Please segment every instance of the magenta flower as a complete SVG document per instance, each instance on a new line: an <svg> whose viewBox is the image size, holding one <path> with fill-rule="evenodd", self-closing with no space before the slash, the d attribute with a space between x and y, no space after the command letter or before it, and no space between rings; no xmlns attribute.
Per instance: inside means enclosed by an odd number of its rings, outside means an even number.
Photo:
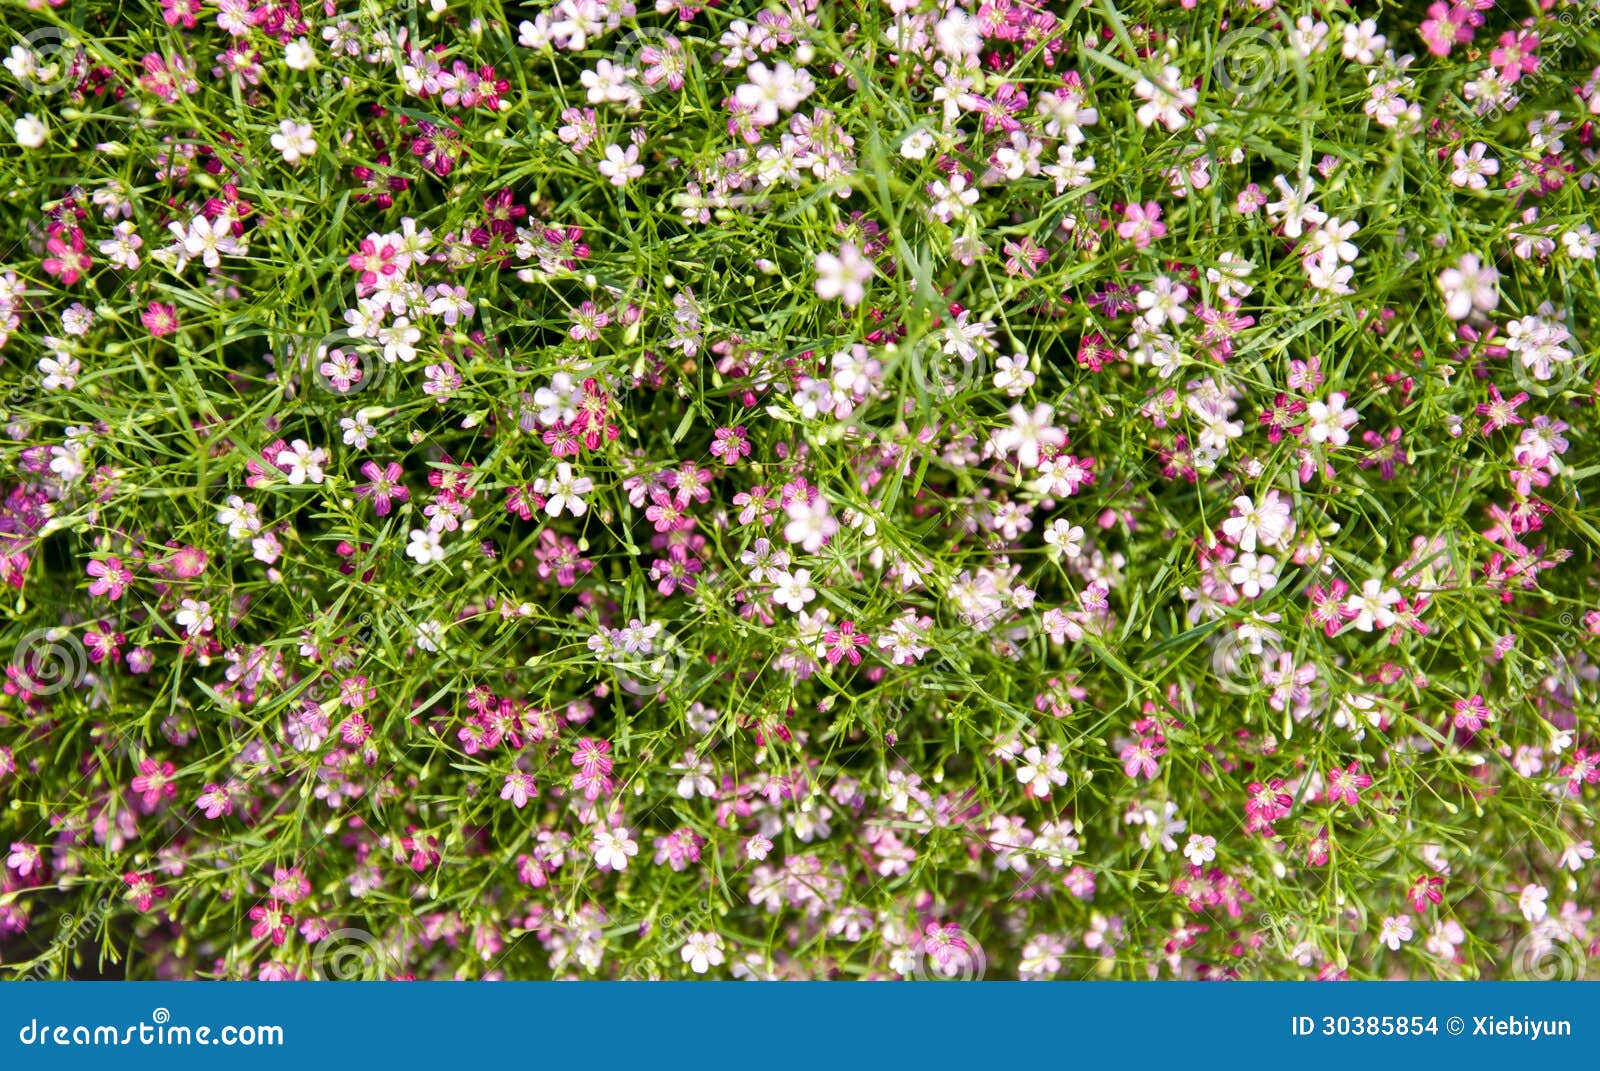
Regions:
<svg viewBox="0 0 1600 1071"><path fill-rule="evenodd" d="M112 556L103 560L97 559L91 560L86 567L87 574L95 580L89 585L90 593L97 596L104 596L113 601L120 599L133 579L131 571L127 569L119 558Z"/></svg>
<svg viewBox="0 0 1600 1071"><path fill-rule="evenodd" d="M375 461L364 462L360 470L369 482L356 487L357 497L363 499L372 498L376 516L387 516L392 510L394 501L403 502L409 500L409 491L403 482L404 469L396 462L390 461L381 469Z"/></svg>
<svg viewBox="0 0 1600 1071"><path fill-rule="evenodd" d="M1343 802L1346 806L1356 806L1359 800L1359 792L1372 784L1373 780L1370 775L1359 772L1358 763L1352 762L1344 769L1336 767L1330 769L1327 775L1328 798L1331 803Z"/></svg>
<svg viewBox="0 0 1600 1071"><path fill-rule="evenodd" d="M134 792L141 794L141 800L146 808L153 808L165 799L169 799L176 795L177 789L174 779L176 768L172 762L158 762L153 759L146 758L139 763L139 774L132 779L131 786Z"/></svg>

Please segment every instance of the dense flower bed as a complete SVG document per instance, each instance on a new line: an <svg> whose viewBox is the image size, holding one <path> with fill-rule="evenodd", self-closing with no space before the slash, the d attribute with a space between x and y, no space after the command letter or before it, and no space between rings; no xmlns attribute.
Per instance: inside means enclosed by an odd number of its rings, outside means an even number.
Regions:
<svg viewBox="0 0 1600 1071"><path fill-rule="evenodd" d="M0 256L0 587L7 601L0 722L0 976L558 978L1582 977L1600 955L1594 821L1600 778L1600 455L1595 442L1600 11L1591 0L1398 5L1222 0L481 3L8 2Z"/></svg>

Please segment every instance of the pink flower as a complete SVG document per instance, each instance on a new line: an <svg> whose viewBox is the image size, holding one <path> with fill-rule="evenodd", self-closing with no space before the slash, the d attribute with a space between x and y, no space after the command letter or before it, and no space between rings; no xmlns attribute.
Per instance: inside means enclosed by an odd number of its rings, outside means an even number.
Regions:
<svg viewBox="0 0 1600 1071"><path fill-rule="evenodd" d="M827 632L823 640L823 652L829 664L837 665L842 659L848 659L852 666L860 664L862 657L858 648L867 646L871 639L864 633L857 632L853 621L847 620L840 623L838 627Z"/></svg>
<svg viewBox="0 0 1600 1071"><path fill-rule="evenodd" d="M251 935L258 939L269 936L273 944L279 946L283 945L294 920L277 900L273 900L269 904L253 906L248 915L255 923L251 930Z"/></svg>
<svg viewBox="0 0 1600 1071"><path fill-rule="evenodd" d="M1352 761L1345 769L1334 767L1327 773L1328 801L1335 803L1342 802L1349 806L1358 805L1359 791L1371 786L1373 778L1369 775L1358 772L1358 763Z"/></svg>
<svg viewBox="0 0 1600 1071"><path fill-rule="evenodd" d="M232 797L223 786L213 782L207 784L196 801L196 806L200 808L208 819L216 819L224 815L231 814L233 809Z"/></svg>
<svg viewBox="0 0 1600 1071"><path fill-rule="evenodd" d="M1421 23L1420 34L1432 54L1439 57L1447 56L1455 45L1468 43L1473 39L1475 28L1483 23L1483 18L1470 3L1457 3L1450 5L1436 1L1428 9L1428 18Z"/></svg>
<svg viewBox="0 0 1600 1071"><path fill-rule="evenodd" d="M1535 74L1539 65L1539 57L1534 54L1540 45L1539 35L1525 31L1515 32L1508 31L1500 36L1498 47L1492 50L1490 60L1499 71L1501 80L1508 84L1514 84L1525 74Z"/></svg>
<svg viewBox="0 0 1600 1071"><path fill-rule="evenodd" d="M1413 879L1406 895L1416 913L1422 915L1430 903L1436 905L1442 902L1443 879L1437 876L1421 875Z"/></svg>
<svg viewBox="0 0 1600 1071"><path fill-rule="evenodd" d="M121 598L127 586L133 580L132 573L123 564L119 558L112 556L102 561L98 559L91 560L86 567L87 574L95 580L89 585L89 593L98 596L105 596L114 601Z"/></svg>
<svg viewBox="0 0 1600 1071"><path fill-rule="evenodd" d="M24 842L12 842L5 864L20 877L26 878L33 874L43 874L43 863L39 848L35 845Z"/></svg>
<svg viewBox="0 0 1600 1071"><path fill-rule="evenodd" d="M177 789L174 782L175 766L170 762L158 762L153 759L145 758L139 765L140 773L132 779L131 786L134 791L141 794L141 799L146 808L154 808L164 799L169 799L176 795Z"/></svg>
<svg viewBox="0 0 1600 1071"><path fill-rule="evenodd" d="M713 433L714 441L710 449L711 454L729 466L737 464L741 459L749 456L752 450L745 427L741 425L733 427L719 427Z"/></svg>
<svg viewBox="0 0 1600 1071"><path fill-rule="evenodd" d="M1144 736L1139 741L1124 748L1120 754L1126 777L1133 778L1142 775L1148 780L1154 780L1159 772L1159 765L1156 760L1167 752L1161 737L1157 736Z"/></svg>
<svg viewBox="0 0 1600 1071"><path fill-rule="evenodd" d="M611 774L613 767L613 761L609 754L611 747L610 741L584 737L578 740L571 761L573 765L579 768L573 779L574 788L582 792L586 798L592 801L610 792L612 787Z"/></svg>
<svg viewBox="0 0 1600 1071"><path fill-rule="evenodd" d="M123 879L128 888L126 898L141 912L148 912L156 900L166 897L166 889L155 884L153 876L140 874L136 872L127 872Z"/></svg>
<svg viewBox="0 0 1600 1071"><path fill-rule="evenodd" d="M1151 201L1142 206L1136 203L1128 205L1125 210L1125 220L1117 225L1117 234L1125 240L1131 240L1137 249L1147 248L1153 240L1158 240L1167 234L1167 226L1159 221L1163 211L1158 203Z"/></svg>
<svg viewBox="0 0 1600 1071"><path fill-rule="evenodd" d="M1471 732L1480 731L1491 716L1483 697L1476 694L1468 698L1456 701L1453 706L1454 716L1453 723L1456 729Z"/></svg>
<svg viewBox="0 0 1600 1071"><path fill-rule="evenodd" d="M179 327L176 310L173 305L156 302L150 302L145 312L140 315L142 321L153 337L160 338L174 333Z"/></svg>
<svg viewBox="0 0 1600 1071"><path fill-rule="evenodd" d="M538 796L538 792L533 775L519 771L507 774L500 795L500 799L512 801L514 807L520 810L527 804L530 798Z"/></svg>
<svg viewBox="0 0 1600 1071"><path fill-rule="evenodd" d="M388 516L395 501L403 502L409 500L409 491L402 481L404 469L396 462L389 462L381 470L377 463L369 460L363 464L360 471L371 482L356 487L357 496L362 499L371 498L374 504L374 511L378 517Z"/></svg>
<svg viewBox="0 0 1600 1071"><path fill-rule="evenodd" d="M86 241L82 231L74 227L66 231L66 239L59 233L54 234L45 242L48 255L41 264L48 275L57 276L64 285L74 285L90 268L93 262L85 251Z"/></svg>

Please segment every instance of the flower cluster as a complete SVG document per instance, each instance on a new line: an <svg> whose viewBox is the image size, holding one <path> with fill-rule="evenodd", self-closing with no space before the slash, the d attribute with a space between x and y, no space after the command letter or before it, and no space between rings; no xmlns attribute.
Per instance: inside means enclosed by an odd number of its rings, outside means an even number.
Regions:
<svg viewBox="0 0 1600 1071"><path fill-rule="evenodd" d="M867 0L568 0L520 6L465 0L406 6L284 0L47 0L18 11L0 88L13 184L0 209L0 589L10 594L0 653L0 972L291 980L334 973L330 943L360 932L362 977L903 978L1577 977L1600 965L1594 830L1600 789L1600 361L1594 354L1600 298L1600 12L1587 0L1465 0L1367 15L1342 0ZM62 915L95 918L94 941L54 940Z"/></svg>

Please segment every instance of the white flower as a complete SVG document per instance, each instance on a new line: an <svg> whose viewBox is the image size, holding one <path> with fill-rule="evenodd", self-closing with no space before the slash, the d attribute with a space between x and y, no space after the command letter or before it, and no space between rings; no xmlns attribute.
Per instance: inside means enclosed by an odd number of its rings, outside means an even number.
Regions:
<svg viewBox="0 0 1600 1071"><path fill-rule="evenodd" d="M1537 922L1545 918L1548 912L1546 901L1549 894L1545 887L1534 884L1528 884L1523 887L1518 898L1518 906L1525 919L1530 922Z"/></svg>
<svg viewBox="0 0 1600 1071"><path fill-rule="evenodd" d="M422 566L443 561L446 555L440 534L431 529L412 529L409 534L410 543L405 553Z"/></svg>
<svg viewBox="0 0 1600 1071"><path fill-rule="evenodd" d="M1291 43L1303 58L1309 58L1323 47L1330 29L1325 22L1317 21L1308 16L1301 16L1287 35Z"/></svg>
<svg viewBox="0 0 1600 1071"><path fill-rule="evenodd" d="M1392 951L1398 951L1402 943L1409 940L1415 935L1410 921L1405 915L1385 917L1382 921L1378 940Z"/></svg>
<svg viewBox="0 0 1600 1071"><path fill-rule="evenodd" d="M1267 546L1279 546L1290 526L1290 506L1274 489L1258 506L1250 496L1238 496L1232 501L1235 513L1223 522L1222 531L1243 551L1256 551L1258 542Z"/></svg>
<svg viewBox="0 0 1600 1071"><path fill-rule="evenodd" d="M1457 149L1452 158L1453 170L1449 179L1455 186L1479 190L1487 188L1486 176L1498 175L1499 164L1496 158L1486 157L1487 147L1483 142L1476 142L1467 150Z"/></svg>
<svg viewBox="0 0 1600 1071"><path fill-rule="evenodd" d="M865 292L864 284L871 279L874 271L872 262L863 257L855 244L848 242L841 245L838 255L823 253L816 255L815 266L818 276L815 286L817 294L825 300L840 298L846 306L854 307L863 300Z"/></svg>
<svg viewBox="0 0 1600 1071"><path fill-rule="evenodd" d="M721 965L724 961L723 942L722 937L711 933L697 932L689 935L680 951L681 960L696 974L705 974L711 966Z"/></svg>
<svg viewBox="0 0 1600 1071"><path fill-rule="evenodd" d="M190 257L199 257L205 266L213 269L219 267L221 254L232 254L240 250L239 244L233 235L231 222L225 214L219 216L215 222L208 220L203 216L195 216L181 239L185 253Z"/></svg>
<svg viewBox="0 0 1600 1071"><path fill-rule="evenodd" d="M1209 835L1191 834L1183 850L1183 854L1194 866L1201 866L1216 859L1215 847L1217 842L1215 838Z"/></svg>
<svg viewBox="0 0 1600 1071"><path fill-rule="evenodd" d="M979 195L976 189L969 188L966 176L958 171L947 181L935 180L928 185L928 192L935 202L928 210L932 216L941 222L948 223L965 217L969 208L977 202Z"/></svg>
<svg viewBox="0 0 1600 1071"><path fill-rule="evenodd" d="M1359 254L1359 247L1350 241L1359 228L1359 224L1354 221L1345 221L1331 215L1319 225L1309 236L1306 243L1307 253L1329 253L1338 261L1353 262Z"/></svg>
<svg viewBox="0 0 1600 1071"><path fill-rule="evenodd" d="M1551 317L1555 314L1546 304L1539 309L1541 315L1529 315L1506 324L1506 349L1516 355L1521 364L1532 372L1535 378L1542 381L1550 379L1553 374L1552 365L1564 365L1573 359L1573 351L1564 345L1573 337L1564 325Z"/></svg>
<svg viewBox="0 0 1600 1071"><path fill-rule="evenodd" d="M585 89L588 102L594 104L609 102L626 104L632 108L642 102L639 92L630 82L638 73L633 69L602 58L593 71L586 70L580 73L580 83Z"/></svg>
<svg viewBox="0 0 1600 1071"><path fill-rule="evenodd" d="M1068 559L1075 559L1081 554L1085 535L1084 529L1063 519L1056 519L1051 522L1044 534L1045 542L1055 548Z"/></svg>
<svg viewBox="0 0 1600 1071"><path fill-rule="evenodd" d="M80 362L75 358L64 353L53 357L48 356L40 359L37 364L37 370L44 375L40 385L44 391L71 390L76 386L76 378L80 370Z"/></svg>
<svg viewBox="0 0 1600 1071"><path fill-rule="evenodd" d="M1315 289L1329 292L1336 295L1345 295L1353 292L1349 284L1353 276L1353 269L1348 265L1341 265L1332 251L1326 251L1305 258L1302 263L1307 276L1308 283Z"/></svg>
<svg viewBox="0 0 1600 1071"><path fill-rule="evenodd" d="M1249 296L1254 288L1246 281L1256 265L1231 250L1220 253L1217 266L1206 269L1206 277L1216 288L1219 297Z"/></svg>
<svg viewBox="0 0 1600 1071"><path fill-rule="evenodd" d="M899 150L902 156L908 159L919 160L924 159L928 151L935 146L936 141L931 132L919 128L908 134L903 140Z"/></svg>
<svg viewBox="0 0 1600 1071"><path fill-rule="evenodd" d="M1009 412L1013 426L993 432L993 443L996 450L1004 455L1016 451L1019 465L1025 468L1038 468L1040 461L1039 445L1060 446L1066 442L1065 432L1052 426L1053 407L1043 404L1038 405L1030 412L1022 404L1011 406Z"/></svg>
<svg viewBox="0 0 1600 1071"><path fill-rule="evenodd" d="M310 123L291 120L282 120L279 125L279 133L273 135L270 140L272 147L280 152L285 162L292 165L316 152L317 146Z"/></svg>
<svg viewBox="0 0 1600 1071"><path fill-rule="evenodd" d="M34 113L27 113L13 121L13 133L19 145L27 149L37 148L43 145L48 133L47 129Z"/></svg>
<svg viewBox="0 0 1600 1071"><path fill-rule="evenodd" d="M583 515L587 508L583 496L594 490L591 478L575 476L570 463L562 462L557 465L556 476L548 480L542 477L535 481L534 488L537 493L548 496L545 511L550 517L559 517L563 510L575 517Z"/></svg>
<svg viewBox="0 0 1600 1071"><path fill-rule="evenodd" d="M1144 317L1153 328L1170 321L1174 326L1180 325L1187 319L1188 313L1184 306L1189 294L1188 288L1164 275L1154 277L1149 286L1139 291L1137 301L1139 308L1144 311Z"/></svg>
<svg viewBox="0 0 1600 1071"><path fill-rule="evenodd" d="M993 385L1012 397L1022 397L1035 381L1036 377L1029 368L1030 360L1027 354L1020 353L1012 357L1000 356L997 361L997 370L993 378Z"/></svg>
<svg viewBox="0 0 1600 1071"><path fill-rule="evenodd" d="M1560 858L1560 865L1574 873L1582 869L1585 862L1595 857L1595 849L1591 841L1587 840L1572 842L1566 846Z"/></svg>
<svg viewBox="0 0 1600 1071"><path fill-rule="evenodd" d="M1281 223L1284 235L1291 238L1299 238L1306 225L1315 225L1324 222L1328 218L1310 199L1315 184L1309 177L1304 177L1301 188L1292 187L1286 177L1280 174L1274 177L1274 184L1280 192L1281 199L1267 204L1267 212Z"/></svg>
<svg viewBox="0 0 1600 1071"><path fill-rule="evenodd" d="M787 113L800 105L815 87L809 73L803 68L797 70L787 63L780 62L770 71L763 62L756 62L747 67L746 74L747 82L737 87L734 96L740 107L751 114L752 121L759 126L768 126L778 121L780 110Z"/></svg>
<svg viewBox="0 0 1600 1071"><path fill-rule="evenodd" d="M615 828L601 828L595 832L592 843L593 857L596 865L603 869L619 871L626 870L629 858L637 854L638 850L637 843L630 839L629 832L624 826Z"/></svg>
<svg viewBox="0 0 1600 1071"><path fill-rule="evenodd" d="M128 270L136 270L140 265L141 259L137 251L143 244L143 238L137 234L133 223L125 220L117 224L113 229L113 237L97 243L99 251L107 256L115 266Z"/></svg>
<svg viewBox="0 0 1600 1071"><path fill-rule="evenodd" d="M420 341L422 334L419 329L411 325L407 317L402 316L396 318L393 324L375 329L374 336L383 346L383 356L385 361L391 364L400 361L411 362L417 358L416 342Z"/></svg>
<svg viewBox="0 0 1600 1071"><path fill-rule="evenodd" d="M644 173L644 167L639 162L639 147L630 143L626 150L615 144L610 144L605 150L605 159L598 164L599 173L610 180L612 185L619 187L624 186L629 180L641 177Z"/></svg>
<svg viewBox="0 0 1600 1071"><path fill-rule="evenodd" d="M793 612L799 613L806 604L815 598L817 592L810 586L811 572L807 569L801 568L792 572L780 570L771 573L774 585L773 600Z"/></svg>
<svg viewBox="0 0 1600 1071"><path fill-rule="evenodd" d="M288 483L295 485L301 485L306 483L321 484L325 477L323 466L329 458L323 448L311 448L303 439L296 439L290 444L290 448L279 452L273 463L280 466L287 465L291 467L287 475Z"/></svg>
<svg viewBox="0 0 1600 1071"><path fill-rule="evenodd" d="M1595 233L1588 223L1582 223L1572 230L1562 233L1562 242L1568 255L1574 259L1593 261L1596 257L1596 252L1600 247L1600 233Z"/></svg>
<svg viewBox="0 0 1600 1071"><path fill-rule="evenodd" d="M1465 320L1475 308L1482 313L1492 311L1499 303L1498 283L1499 273L1492 264L1484 264L1477 255L1468 253L1460 258L1457 267L1444 270L1439 276L1438 284L1445 297L1447 314L1454 320Z"/></svg>
<svg viewBox="0 0 1600 1071"><path fill-rule="evenodd" d="M1345 600L1345 608L1355 614L1353 628L1366 633L1372 631L1376 623L1377 628L1388 629L1398 618L1391 608L1401 600L1401 594L1393 588L1383 589L1381 579L1371 578L1364 581L1360 594L1352 593Z"/></svg>
<svg viewBox="0 0 1600 1071"><path fill-rule="evenodd" d="M1064 785L1068 779L1068 774L1060 768L1064 757L1056 744L1052 742L1044 752L1036 745L1030 745L1023 753L1024 764L1017 769L1017 778L1020 783L1028 786L1033 796L1040 798L1048 798L1052 786Z"/></svg>
<svg viewBox="0 0 1600 1071"><path fill-rule="evenodd" d="M935 25L935 38L942 53L953 60L968 56L977 57L983 45L983 35L976 19L958 8L954 8Z"/></svg>
<svg viewBox="0 0 1600 1071"><path fill-rule="evenodd" d="M215 627L209 603L185 597L180 604L180 609L175 616L177 623L185 628L187 635L191 637L209 632Z"/></svg>
<svg viewBox="0 0 1600 1071"><path fill-rule="evenodd" d="M216 522L227 526L230 538L236 540L244 539L260 531L261 523L257 507L252 503L247 503L238 495L230 495L226 500L225 504L216 514Z"/></svg>
<svg viewBox="0 0 1600 1071"><path fill-rule="evenodd" d="M1244 552L1230 570L1229 577L1233 584L1238 585L1245 596L1252 599L1277 585L1278 578L1275 571L1277 563L1273 556Z"/></svg>
<svg viewBox="0 0 1600 1071"><path fill-rule="evenodd" d="M435 620L429 620L417 625L415 632L415 640L418 647L431 653L438 653L443 634L443 625Z"/></svg>
<svg viewBox="0 0 1600 1071"><path fill-rule="evenodd" d="M810 500L798 497L790 502L786 508L788 519L784 531L784 537L789 543L799 544L807 553L816 553L838 530L838 522L832 515L827 502L820 494Z"/></svg>
<svg viewBox="0 0 1600 1071"><path fill-rule="evenodd" d="M1377 33L1377 25L1375 20L1368 18L1358 23L1354 22L1346 24L1343 28L1343 39L1342 54L1346 59L1362 65L1371 65L1376 55L1381 54L1387 46L1387 41L1384 35Z"/></svg>
<svg viewBox="0 0 1600 1071"><path fill-rule="evenodd" d="M1311 402L1307 408L1307 437L1311 442L1319 444L1326 443L1336 446L1343 446L1349 442L1348 428L1359 420L1359 410L1346 409L1346 395L1342 392L1333 392L1326 402L1319 400Z"/></svg>
<svg viewBox="0 0 1600 1071"><path fill-rule="evenodd" d="M1192 87L1182 84L1182 75L1178 68L1167 65L1153 82L1147 77L1140 77L1134 87L1135 95L1147 102L1138 108L1136 117L1141 126L1148 128L1159 120L1170 132L1180 130L1188 122L1182 109L1194 107L1198 101L1198 92Z"/></svg>
<svg viewBox="0 0 1600 1071"><path fill-rule="evenodd" d="M285 48L284 59L285 63L291 70L302 71L307 70L315 64L315 52L306 38L302 37L290 42Z"/></svg>

